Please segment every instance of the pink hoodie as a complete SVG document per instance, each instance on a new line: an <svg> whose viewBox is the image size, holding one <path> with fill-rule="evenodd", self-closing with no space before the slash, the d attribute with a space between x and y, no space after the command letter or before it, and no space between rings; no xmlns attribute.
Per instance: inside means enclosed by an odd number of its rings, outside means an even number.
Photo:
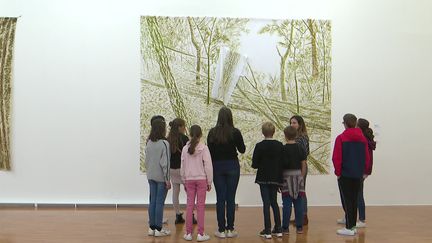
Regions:
<svg viewBox="0 0 432 243"><path fill-rule="evenodd" d="M193 155L189 154L188 150L190 146L190 141L182 148L181 160L181 164L180 173L183 181L190 180L207 180L208 185L211 185L213 178L213 172L211 156L208 147L204 144L200 142L197 146Z"/></svg>

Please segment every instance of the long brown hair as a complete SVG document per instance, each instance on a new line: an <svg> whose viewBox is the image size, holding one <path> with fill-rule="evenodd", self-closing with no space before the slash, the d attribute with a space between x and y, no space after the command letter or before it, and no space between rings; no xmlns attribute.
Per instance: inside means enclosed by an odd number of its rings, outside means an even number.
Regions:
<svg viewBox="0 0 432 243"><path fill-rule="evenodd" d="M219 111L216 125L212 130L212 135L208 137L210 141L219 144L227 143L232 136L233 128L234 128L233 121L232 113L230 109L226 107L222 107Z"/></svg>
<svg viewBox="0 0 432 243"><path fill-rule="evenodd" d="M290 118L290 124L292 119L295 119L299 125L299 127L297 131L298 134L296 135L301 136L308 136L306 125L304 120L301 116L297 115L295 115Z"/></svg>
<svg viewBox="0 0 432 243"><path fill-rule="evenodd" d="M188 153L192 155L193 154L194 154L196 147L197 146L199 142L201 137L202 137L202 130L200 126L196 125L192 125L190 129L190 134L191 138L190 145L188 149Z"/></svg>
<svg viewBox="0 0 432 243"><path fill-rule="evenodd" d="M180 144L181 135L180 128L185 126L185 120L184 120L180 118L175 118L173 121L169 122L170 130L167 137L167 141L169 142L170 146L171 153L174 153L178 151L180 147L179 142Z"/></svg>
<svg viewBox="0 0 432 243"><path fill-rule="evenodd" d="M370 127L369 129L369 123L366 119L360 118L357 121L357 125L362 131L364 135L368 140L373 141L374 137L373 131Z"/></svg>
<svg viewBox="0 0 432 243"><path fill-rule="evenodd" d="M165 139L166 131L166 124L164 120L160 119L156 119L152 122L151 127L151 129L149 137L149 140L155 142L161 139Z"/></svg>

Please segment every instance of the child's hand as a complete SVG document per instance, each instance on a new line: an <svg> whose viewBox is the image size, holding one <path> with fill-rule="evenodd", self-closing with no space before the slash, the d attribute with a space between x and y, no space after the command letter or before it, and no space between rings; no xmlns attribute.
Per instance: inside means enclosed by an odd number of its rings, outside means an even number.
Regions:
<svg viewBox="0 0 432 243"><path fill-rule="evenodd" d="M212 185L207 185L207 192L210 192L212 187L210 186Z"/></svg>
<svg viewBox="0 0 432 243"><path fill-rule="evenodd" d="M171 189L171 183L168 181L166 181L166 189L169 190Z"/></svg>

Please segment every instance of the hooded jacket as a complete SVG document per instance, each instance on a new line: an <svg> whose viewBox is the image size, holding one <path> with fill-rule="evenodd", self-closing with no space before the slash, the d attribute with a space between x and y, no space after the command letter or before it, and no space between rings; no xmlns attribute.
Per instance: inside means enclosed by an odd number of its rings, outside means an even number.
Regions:
<svg viewBox="0 0 432 243"><path fill-rule="evenodd" d="M192 180L207 180L207 184L211 185L213 178L213 169L211 157L208 147L204 144L200 142L196 147L193 155L189 154L188 150L190 146L190 141L182 148L181 160L181 164L180 173L183 181Z"/></svg>
<svg viewBox="0 0 432 243"><path fill-rule="evenodd" d="M350 178L362 178L364 174L371 174L371 164L367 138L366 140L360 128L348 128L336 138L333 154L333 162L336 176L342 176Z"/></svg>

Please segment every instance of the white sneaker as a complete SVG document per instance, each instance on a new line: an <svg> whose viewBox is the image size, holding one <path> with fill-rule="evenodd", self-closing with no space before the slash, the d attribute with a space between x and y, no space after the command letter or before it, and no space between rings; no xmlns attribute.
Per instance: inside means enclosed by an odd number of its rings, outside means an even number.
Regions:
<svg viewBox="0 0 432 243"><path fill-rule="evenodd" d="M361 221L358 221L356 224L356 228L365 228L366 227L366 223Z"/></svg>
<svg viewBox="0 0 432 243"><path fill-rule="evenodd" d="M202 235L198 234L197 239L198 242L206 241L210 239L210 236L206 234L204 234Z"/></svg>
<svg viewBox="0 0 432 243"><path fill-rule="evenodd" d="M226 237L229 238L234 238L238 236L238 233L234 230L227 230Z"/></svg>
<svg viewBox="0 0 432 243"><path fill-rule="evenodd" d="M337 219L337 224L346 224L346 219L344 218L340 218L342 219Z"/></svg>
<svg viewBox="0 0 432 243"><path fill-rule="evenodd" d="M148 236L154 236L155 232L155 231L150 228L148 230Z"/></svg>
<svg viewBox="0 0 432 243"><path fill-rule="evenodd" d="M261 233L260 231L260 235L259 233L260 237L262 237L266 239L272 239L272 235L271 234L267 234L262 231Z"/></svg>
<svg viewBox="0 0 432 243"><path fill-rule="evenodd" d="M225 232L222 232L216 231L214 235L219 238L226 238L227 237Z"/></svg>
<svg viewBox="0 0 432 243"><path fill-rule="evenodd" d="M337 230L337 234L341 235L350 236L354 236L356 234L356 230L352 230L345 228Z"/></svg>
<svg viewBox="0 0 432 243"><path fill-rule="evenodd" d="M155 237L159 237L168 236L172 233L167 229L162 228L160 231L156 230L155 229L154 235Z"/></svg>
<svg viewBox="0 0 432 243"><path fill-rule="evenodd" d="M192 239L192 234L188 233L190 234L186 234L182 237L187 241L192 241L193 237Z"/></svg>

